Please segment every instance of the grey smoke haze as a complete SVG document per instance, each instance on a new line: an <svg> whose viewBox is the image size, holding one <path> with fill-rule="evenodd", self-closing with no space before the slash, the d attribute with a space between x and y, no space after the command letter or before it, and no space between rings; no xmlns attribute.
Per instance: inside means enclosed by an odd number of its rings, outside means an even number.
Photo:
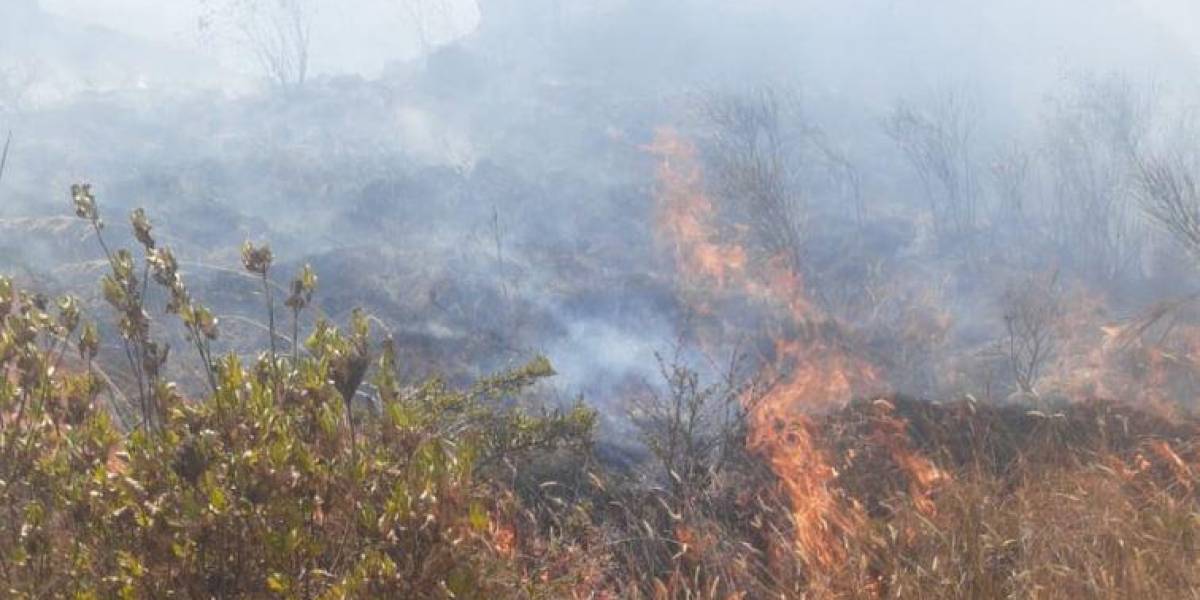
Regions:
<svg viewBox="0 0 1200 600"><path fill-rule="evenodd" d="M730 75L767 63L792 78L816 78L822 86L850 91L888 91L898 85L970 77L1015 91L1032 91L1066 69L1094 68L1151 73L1195 66L1200 41L1200 7L1185 0L1090 1L1064 0L1045 2L1034 0L956 2L949 0L898 2L894 0L705 2L591 0L508 2L494 0L483 3L490 20L501 22L509 38L534 45L557 26L581 30L584 45L607 43L606 52L594 47L591 59L602 63L621 58L676 61L675 70L698 72L726 69ZM480 9L473 0L313 0L313 61L317 72L377 75L387 62L410 59L421 50L417 29L404 4L433 7L446 12L430 19L435 44L470 36L479 27ZM227 44L204 39L196 29L202 5L198 0L104 0L41 0L42 10L79 28L100 28L184 53L204 56L240 75L251 72ZM38 43L66 48L85 41L63 35ZM37 4L31 0L8 0L9 13ZM86 51L103 57L110 49L91 45ZM160 57L142 56L143 66Z"/></svg>
<svg viewBox="0 0 1200 600"><path fill-rule="evenodd" d="M685 309L674 293L671 261L654 235L654 160L643 149L662 124L698 129L695 97L718 92L740 94L767 85L796 92L805 122L856 167L865 209L878 227L866 233L849 225L847 202L819 160L803 192L815 215L834 215L811 238L809 253L818 265L836 265L852 236L882 264L920 280L947 279L944 304L954 315L964 347L994 333L984 284L954 270L952 258L924 253L927 193L881 124L900 100L922 108L950 92L970 106L972 162L988 204L994 201L990 174L1001 149L1017 145L1039 165L1022 194L1034 211L1048 210L1066 186L1061 175L1072 156L1048 138L1052 123L1071 125L1094 95L1119 79L1155 106L1154 142L1183 130L1200 95L1200 5L1186 0L845 0L834 2L767 0L311 0L311 70L303 87L278 89L228 21L201 30L202 5L189 0L4 0L0 6L0 132L14 130L13 154L0 187L6 269L33 274L48 285L94 295L94 249L55 219L69 213L63 193L73 181L92 181L116 231L129 208L145 206L205 292L223 310L231 349L257 335L234 318L257 314L253 289L221 269L238 269L237 247L243 239L270 240L281 260L277 280L308 260L321 272L321 308L336 319L362 303L392 326L414 371L436 367L487 370L542 351L557 362L564 390L603 394L625 376L654 376L653 352L670 346L685 328ZM1170 279L1169 260L1150 247L1135 258L1141 279L1109 280L1105 286ZM1054 254L1012 261L1003 274L1073 265L1052 234L1045 234ZM990 216L982 244L1002 242L1033 253L1032 228L1001 232ZM857 266L840 275L830 266L819 277L858 282ZM938 392L928 381L913 391Z"/></svg>
<svg viewBox="0 0 1200 600"><path fill-rule="evenodd" d="M334 1L312 2L314 10L313 33L313 58L315 72L328 74L353 73L376 77L387 62L412 58L422 50L418 34L402 4L393 0L356 0ZM47 12L79 23L111 30L150 41L155 44L204 57L227 69L227 80L212 82L219 85L241 85L241 78L254 76L252 65L246 65L235 44L229 39L211 39L198 31L198 22L203 14L203 3L196 0L107 0L99 3L76 0L45 0L40 4ZM433 42L442 43L466 36L477 24L478 14L471 0L425 0L409 4L445 6L445 14L434 14L429 25Z"/></svg>

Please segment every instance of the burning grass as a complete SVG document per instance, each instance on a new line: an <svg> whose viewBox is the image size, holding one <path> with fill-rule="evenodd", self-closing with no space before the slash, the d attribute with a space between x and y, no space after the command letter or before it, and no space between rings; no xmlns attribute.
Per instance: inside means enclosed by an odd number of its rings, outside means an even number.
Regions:
<svg viewBox="0 0 1200 600"><path fill-rule="evenodd" d="M1200 422L1170 420L1112 402L1095 400L1066 405L1059 411L1041 412L1027 406L987 406L968 401L941 404L897 395L857 401L823 415L773 424L787 451L764 455L752 444L744 462L722 472L686 506L674 506L667 492L607 491L601 495L618 508L594 515L596 527L619 530L638 541L615 548L617 571L604 581L617 586L611 597L684 598L988 598L1011 597L1054 598L1191 598L1200 592L1200 499L1196 492L1200 451ZM795 464L783 464L779 457L796 458Z"/></svg>
<svg viewBox="0 0 1200 600"><path fill-rule="evenodd" d="M324 318L303 338L299 319L317 286L316 272L303 268L283 306L291 308L291 335L276 335L269 249L248 245L243 266L262 283L270 350L251 358L211 355L218 322L185 288L172 252L155 244L144 212L131 218L146 264L125 250L109 253L104 299L113 307L130 371L110 378L96 368L102 330L85 324L74 299L52 303L0 279L0 507L0 588L13 597L289 597L753 599L757 598L1196 598L1200 588L1200 420L1161 406L1196 386L1195 329L1155 312L1131 326L1105 323L1100 300L1071 296L1064 311L1049 297L1009 332L1019 390L1007 404L923 401L888 391L918 360L881 356L877 318L855 321L813 291L798 248L779 253L779 241L731 218L723 199L710 195L697 149L677 133L664 128L648 149L658 160L657 242L675 259L677 293L694 314L687 340L711 353L748 340L723 382L710 385L686 364L661 364L667 393L647 399L636 422L648 454L623 466L602 459L592 439L595 414L581 405L568 412L541 405L529 388L554 371L544 358L459 389L442 379L404 381L394 341L371 334L373 320L356 309L342 328ZM162 287L210 386L187 401L172 384L160 322L147 312L147 276ZM77 212L101 236L96 198L82 185L73 196ZM123 397L131 430L115 425L104 405ZM903 306L885 332L924 328ZM951 326L931 301L928 321L939 340ZM1040 314L1061 321L1042 331ZM80 360L62 360L75 347Z"/></svg>
<svg viewBox="0 0 1200 600"><path fill-rule="evenodd" d="M663 598L783 597L1193 597L1200 592L1196 558L1196 423L1175 410L1168 420L1163 398L1179 396L1171 386L1189 375L1190 343L1147 336L1144 326L1130 335L1103 322L1097 299L1073 297L1065 313L1054 295L1015 304L1036 308L1010 318L1009 366L1016 371L1020 393L1007 406L983 405L972 399L940 405L885 393L890 373L873 364L872 336L847 325L809 298L803 269L771 245L760 243L753 228L738 226L710 194L696 147L673 130L661 129L648 150L658 158L659 237L675 258L681 291L702 318L696 328L700 345L717 348L742 335L761 340L753 354L759 371L740 398L745 415L746 459L768 469L757 476L713 477L714 484L740 487L727 513L711 509L693 513L702 524L675 527L687 541L671 577L637 589ZM727 515L751 505L751 530L742 530ZM1147 410L1091 399L1100 395L1122 398ZM711 488L701 495L717 505L730 494ZM1126 343L1109 344L1115 330Z"/></svg>
<svg viewBox="0 0 1200 600"><path fill-rule="evenodd" d="M161 405L161 415L131 435L118 430L101 404L107 386L82 364L51 370L68 338L92 348L68 301L58 306L4 284L0 361L8 377L0 388L0 497L7 508L0 517L0 582L11 597L161 597L165 595L320 598L412 597L725 599L729 598L1196 597L1200 590L1200 421L1171 418L1097 399L1058 408L929 402L891 394L830 403L859 393L871 370L845 356L834 327L816 328L796 338L814 358L800 363L786 348L762 386L703 392L703 398L740 400L747 419L715 461L669 473L665 488L598 460L590 448L591 413L541 413L518 392L551 371L544 360L457 392L438 380L402 385L396 377L394 352L386 345L366 373L378 395L379 415L344 404L342 362L371 351L366 327L356 321L348 334L325 328L300 358L263 356L249 368L233 357L220 358L212 397ZM681 385L685 400L706 386Z"/></svg>
<svg viewBox="0 0 1200 600"><path fill-rule="evenodd" d="M1023 407L988 407L966 402L942 405L902 398L855 404L825 422L831 443L841 457L839 483L870 511L876 534L882 537L878 555L886 566L880 575L890 597L1192 597L1197 591L1197 569L1196 422L1175 423L1109 402L1091 401L1068 406L1049 415Z"/></svg>

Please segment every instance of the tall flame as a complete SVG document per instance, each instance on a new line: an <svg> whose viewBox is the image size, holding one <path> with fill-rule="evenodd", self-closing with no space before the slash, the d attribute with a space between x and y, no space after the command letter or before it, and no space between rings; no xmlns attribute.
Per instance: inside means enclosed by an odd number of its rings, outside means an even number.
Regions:
<svg viewBox="0 0 1200 600"><path fill-rule="evenodd" d="M657 171L659 215L657 226L661 239L673 242L675 255L679 269L690 277L724 288L729 279L744 274L747 264L747 254L742 246L717 242L712 227L715 220L715 207L703 190L703 178L694 146L684 140L671 129L662 129L657 133L654 143L646 149L660 158Z"/></svg>
<svg viewBox="0 0 1200 600"><path fill-rule="evenodd" d="M708 289L714 294L730 294L759 302L782 315L781 323L771 335L773 351L764 368L768 389L748 392L744 398L749 414L748 449L762 456L777 477L791 508L797 554L810 566L826 572L837 567L845 558L843 534L856 529L865 518L860 509L841 500L834 485L837 475L827 450L817 442L811 415L814 411L836 407L879 383L872 366L850 353L837 339L836 328L806 299L802 277L779 256L753 260L744 240L736 238L747 229L727 226L723 237L716 205L705 192L702 170L694 146L672 129L660 129L648 150L658 158L657 180L658 234L671 246L682 281L691 286Z"/></svg>

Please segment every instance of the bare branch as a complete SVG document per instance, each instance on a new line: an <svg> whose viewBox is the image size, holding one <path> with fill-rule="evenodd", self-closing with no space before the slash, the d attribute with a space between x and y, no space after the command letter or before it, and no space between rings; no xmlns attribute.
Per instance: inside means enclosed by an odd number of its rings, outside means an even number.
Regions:
<svg viewBox="0 0 1200 600"><path fill-rule="evenodd" d="M217 22L232 31L234 40L249 52L267 78L280 89L293 90L303 87L308 77L311 40L311 26L316 11L311 0L203 0L206 12L200 23L203 31Z"/></svg>
<svg viewBox="0 0 1200 600"><path fill-rule="evenodd" d="M1053 195L1049 217L1055 242L1091 276L1103 280L1111 280L1138 271L1138 261L1144 242L1144 232L1131 193L1136 185L1138 152L1148 131L1151 115L1147 100L1123 78L1112 77L1101 79L1087 78L1078 83L1075 90L1060 101L1048 125L1047 165L1050 170Z"/></svg>
<svg viewBox="0 0 1200 600"><path fill-rule="evenodd" d="M943 94L923 112L904 102L897 103L884 123L885 132L893 139L917 174L926 192L935 229L941 234L953 232L959 234L967 233L975 227L978 209L978 190L971 148L975 124L975 116L971 107L960 95L948 92Z"/></svg>
<svg viewBox="0 0 1200 600"><path fill-rule="evenodd" d="M7 134L3 150L0 154L0 182L2 182L5 171L7 160L12 139L12 132L10 129Z"/></svg>
<svg viewBox="0 0 1200 600"><path fill-rule="evenodd" d="M790 97L768 86L744 95L712 94L703 100L701 110L710 130L711 157L717 190L727 209L733 212L734 221L748 225L760 250L769 258L779 257L788 261L788 266L797 271L801 268L805 233L805 203L797 179L802 141L789 134L789 112L795 110L796 104Z"/></svg>
<svg viewBox="0 0 1200 600"><path fill-rule="evenodd" d="M1182 159L1176 158L1154 158L1139 162L1140 201L1146 214L1186 249L1194 259L1200 260L1200 198L1194 177Z"/></svg>
<svg viewBox="0 0 1200 600"><path fill-rule="evenodd" d="M1063 313L1058 286L1058 277L1056 273L1047 276L1035 276L1010 287L1003 298L1004 318L1006 333L1006 349L1016 384L1022 393L1036 395L1035 386L1043 365L1054 355L1058 339L1060 322Z"/></svg>

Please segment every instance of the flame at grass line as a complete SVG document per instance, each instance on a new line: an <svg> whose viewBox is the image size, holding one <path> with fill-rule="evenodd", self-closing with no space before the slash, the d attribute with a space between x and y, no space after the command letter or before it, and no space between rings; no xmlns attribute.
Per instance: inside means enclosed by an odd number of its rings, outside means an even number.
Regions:
<svg viewBox="0 0 1200 600"><path fill-rule="evenodd" d="M672 129L660 129L647 150L658 158L656 198L659 210L657 224L660 240L672 248L681 279L689 286L704 290L713 295L734 295L760 301L784 313L783 333L772 335L775 356L764 372L771 385L759 394L748 392L746 400L749 413L748 449L764 457L777 478L791 508L797 552L806 563L821 570L831 570L845 559L844 535L858 529L865 517L860 509L842 500L834 486L837 475L827 451L817 442L811 412L841 406L857 394L880 385L872 366L825 338L814 324L825 320L806 298L802 279L780 259L753 261L741 240L727 240L745 229L729 228L733 233L722 236L714 203L705 192L702 172L695 148Z"/></svg>
<svg viewBox="0 0 1200 600"><path fill-rule="evenodd" d="M1079 286L1069 292L1066 310L1057 329L1061 338L1057 345L1057 354L1037 383L1038 391L1052 396L1057 395L1073 400L1093 398L1113 399L1174 421L1196 406L1195 398L1200 394L1200 326L1174 317L1171 312L1181 307L1176 303L1166 302L1150 307L1146 314L1126 323L1112 323L1106 310L1104 297Z"/></svg>

